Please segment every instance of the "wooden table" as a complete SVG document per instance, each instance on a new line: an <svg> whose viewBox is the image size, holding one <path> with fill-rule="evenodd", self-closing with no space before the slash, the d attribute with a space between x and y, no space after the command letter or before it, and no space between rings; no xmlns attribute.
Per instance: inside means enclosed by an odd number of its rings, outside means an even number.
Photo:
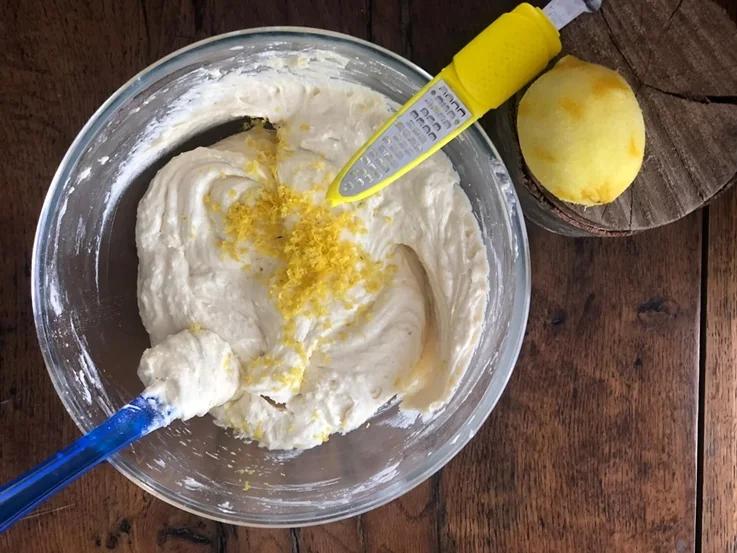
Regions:
<svg viewBox="0 0 737 553"><path fill-rule="evenodd" d="M444 552L734 552L737 548L737 361L733 341L737 336L737 195L733 190L707 209L668 227L631 238L605 240L567 239L530 227L533 268L533 297L527 335L517 368L500 403L476 437L446 468L409 494L384 507L351 520L320 527L291 530L263 530L232 527L191 516L151 497L106 464L77 482L0 537L0 551L50 553L113 550L119 552ZM408 57L432 72L512 2L462 0L463 9L445 0L342 0L235 2L197 0L165 2L2 0L0 4L0 252L0 482L13 477L79 436L48 380L35 337L30 300L30 257L36 220L51 177L73 138L93 111L130 76L169 52L203 38L236 29L266 25L305 25L337 30L373 41ZM722 0L737 19L737 0Z"/></svg>

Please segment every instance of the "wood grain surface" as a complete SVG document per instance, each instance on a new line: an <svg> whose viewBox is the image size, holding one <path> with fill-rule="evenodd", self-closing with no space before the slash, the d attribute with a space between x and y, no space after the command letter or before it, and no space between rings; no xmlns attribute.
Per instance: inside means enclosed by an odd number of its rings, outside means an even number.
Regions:
<svg viewBox="0 0 737 553"><path fill-rule="evenodd" d="M0 551L13 553L148 552L379 552L652 552L733 551L737 536L737 498L734 489L737 456L733 425L737 390L731 341L737 291L734 286L737 197L729 193L704 221L700 212L666 228L620 240L568 239L532 227L533 294L529 328L519 363L499 405L474 440L440 473L393 503L359 517L322 527L276 530L236 528L196 517L153 498L107 465L99 466L0 537ZM239 28L281 24L317 26L367 38L403 54L433 73L512 1L464 0L453 6L442 0L366 0L348 3L337 0L250 2L184 0L168 2L0 0L0 230L0 437L0 481L7 481L79 436L51 386L36 343L30 303L30 258L36 219L53 173L78 130L106 97L139 70L169 52L200 39ZM698 450L700 359L706 372L704 424L703 507ZM730 3L731 15L737 17L737 2ZM700 324L707 329L707 340L701 340Z"/></svg>
<svg viewBox="0 0 737 553"><path fill-rule="evenodd" d="M706 263L708 278L705 283L705 308L703 349L705 373L702 386L704 398L703 449L703 553L733 552L737 550L737 286L737 257L735 249L737 238L737 191L732 190L710 208L708 219L708 245Z"/></svg>

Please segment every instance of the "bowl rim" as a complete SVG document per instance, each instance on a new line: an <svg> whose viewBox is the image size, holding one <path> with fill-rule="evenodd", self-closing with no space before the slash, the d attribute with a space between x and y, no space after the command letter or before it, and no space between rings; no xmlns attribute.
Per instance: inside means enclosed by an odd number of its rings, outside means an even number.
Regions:
<svg viewBox="0 0 737 553"><path fill-rule="evenodd" d="M332 508L299 515L257 515L246 521L235 512L232 516L205 510L206 505L196 502L183 503L174 490L154 484L133 465L117 454L107 459L118 472L155 497L183 510L215 521L249 527L276 528L303 527L334 522L362 514L386 504L410 491L444 467L472 438L494 409L511 376L520 352L528 318L531 290L529 244L521 206L506 167L502 166L503 170L494 174L496 182L500 179L508 181L499 183L507 208L511 236L518 256L513 277L521 286L513 301L508 335L499 351L497 370L503 372L487 388L469 416L454 437L436 450L423 465L381 492L357 503L345 503ZM108 115L150 83L145 79L169 64L207 46L255 35L306 35L358 45L397 62L427 81L431 80L431 75L409 60L379 45L342 33L309 27L291 26L268 26L240 30L213 36L177 50L148 66L123 84L98 108L81 129L63 157L47 191L36 228L32 251L31 294L33 315L37 336L47 371L58 396L73 421L84 434L92 429L76 416L76 409L53 368L59 364L54 357L48 314L41 301L46 284L45 246L51 214L58 208L60 194L72 168ZM501 156L481 126L475 123L466 131L476 133L500 161Z"/></svg>

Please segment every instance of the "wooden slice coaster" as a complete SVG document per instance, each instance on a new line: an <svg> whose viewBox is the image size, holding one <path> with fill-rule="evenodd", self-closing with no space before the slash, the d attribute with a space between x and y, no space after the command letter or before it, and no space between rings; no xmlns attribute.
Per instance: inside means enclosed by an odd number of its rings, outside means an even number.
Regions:
<svg viewBox="0 0 737 553"><path fill-rule="evenodd" d="M644 114L647 136L645 159L641 170L633 185L615 201L603 206L587 207L566 203L552 196L532 179L523 162L516 131L516 109L524 91L487 117L487 127L515 182L522 206L528 219L552 231L573 236L615 236L632 234L673 222L709 202L737 181L737 26L713 0L608 0L597 14L581 17L562 31L563 54L572 54L585 61L601 64L619 71L633 87Z"/></svg>

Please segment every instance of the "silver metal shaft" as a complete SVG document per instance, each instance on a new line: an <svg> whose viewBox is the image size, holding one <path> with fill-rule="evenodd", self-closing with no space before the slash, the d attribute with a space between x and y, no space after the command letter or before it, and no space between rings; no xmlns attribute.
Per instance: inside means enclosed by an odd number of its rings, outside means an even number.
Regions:
<svg viewBox="0 0 737 553"><path fill-rule="evenodd" d="M560 30L580 15L586 12L592 13L599 10L603 0L553 0L542 10L545 14L555 26L557 30Z"/></svg>

